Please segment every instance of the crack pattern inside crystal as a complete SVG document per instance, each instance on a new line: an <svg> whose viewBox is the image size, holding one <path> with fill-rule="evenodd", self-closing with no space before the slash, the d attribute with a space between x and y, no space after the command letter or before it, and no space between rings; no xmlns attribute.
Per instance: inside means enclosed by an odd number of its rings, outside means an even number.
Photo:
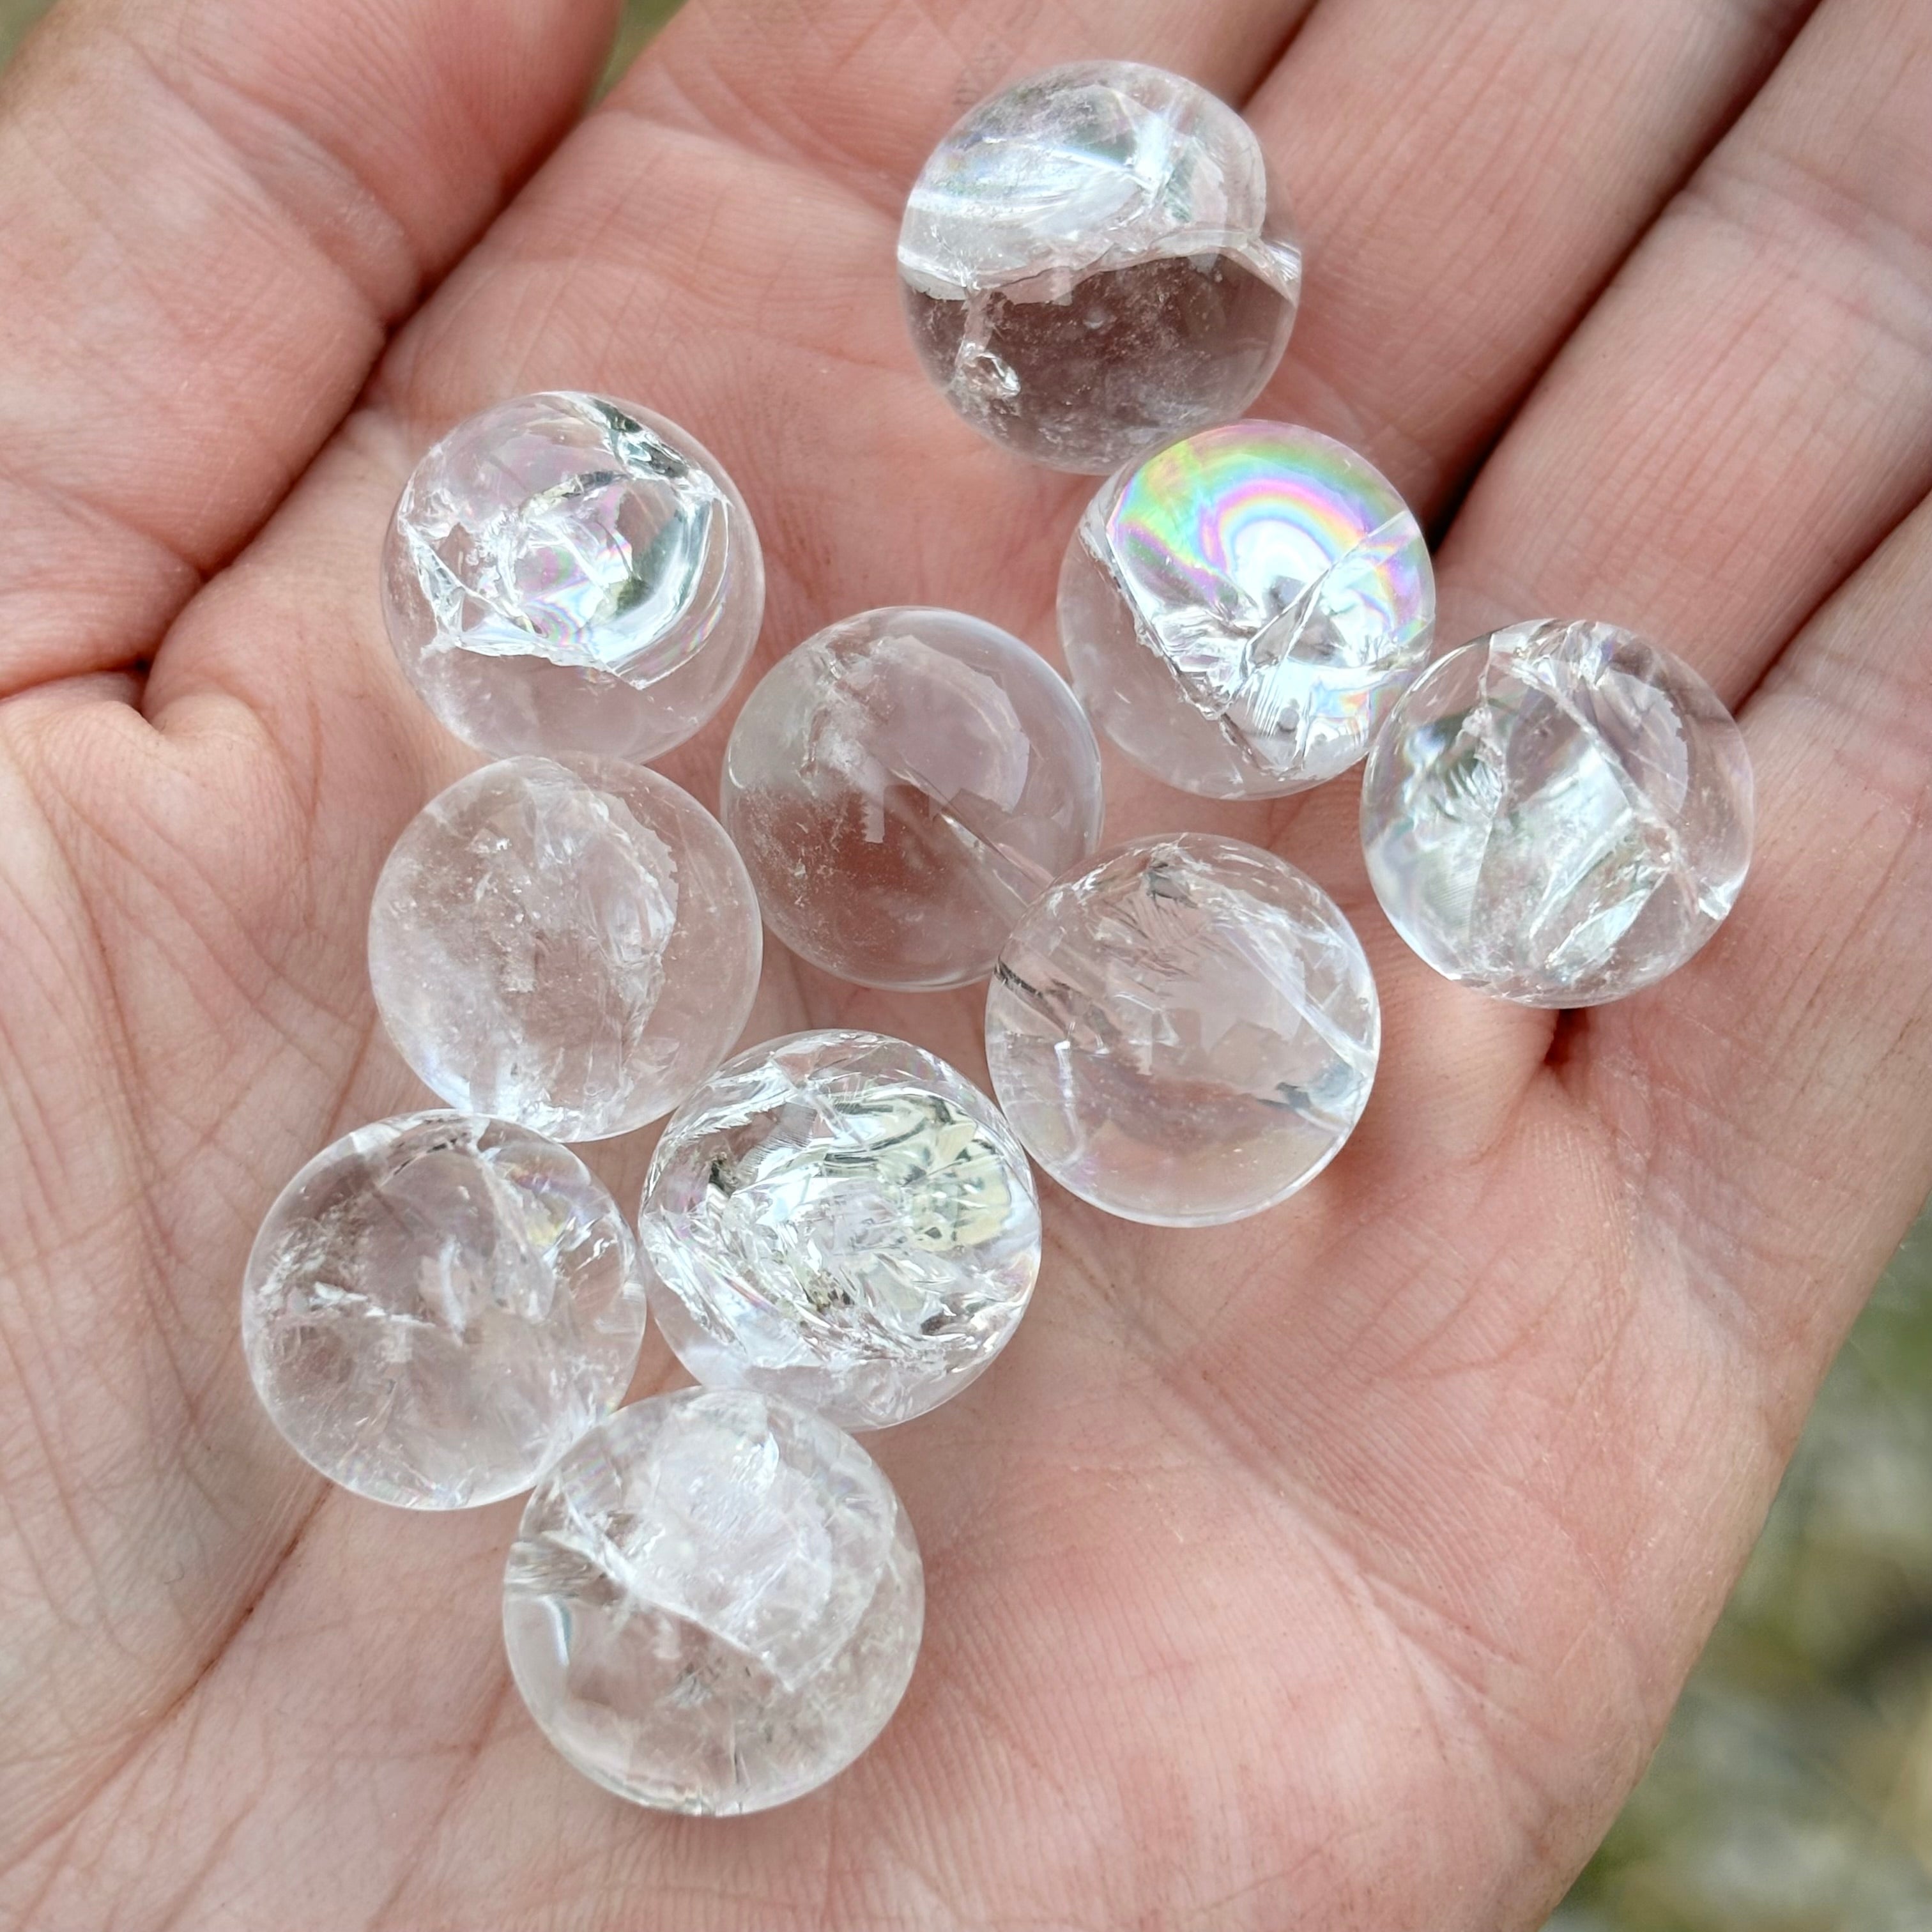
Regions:
<svg viewBox="0 0 1932 1932"><path fill-rule="evenodd" d="M602 670L646 689L704 642L704 626L687 622L716 592L724 562L712 551L727 540L722 492L706 471L616 406L593 397L554 394L529 400L546 413L512 433L492 418L487 442L474 430L418 470L398 509L398 526L436 620L431 649L502 657L538 657L554 664ZM571 440L556 433L560 424L575 428Z"/></svg>
<svg viewBox="0 0 1932 1932"><path fill-rule="evenodd" d="M866 1034L824 1033L766 1046L729 1063L669 1124L654 1160L638 1225L658 1279L652 1291L667 1336L700 1380L757 1387L808 1402L848 1428L880 1426L904 1420L963 1388L1005 1344L1026 1306L1040 1264L1039 1206L1024 1154L986 1100L944 1063L902 1042Z"/></svg>
<svg viewBox="0 0 1932 1932"><path fill-rule="evenodd" d="M916 1656L923 1612L920 1558L903 1510L882 1474L856 1444L811 1414L746 1392L697 1390L650 1400L620 1412L565 1456L532 1496L506 1569L505 1636L518 1687L540 1724L578 1768L623 1796L663 1808L704 1814L751 1811L800 1795L838 1771L871 1741L899 1700Z"/></svg>
<svg viewBox="0 0 1932 1932"><path fill-rule="evenodd" d="M1076 1193L1135 1218L1178 1222L1236 1219L1292 1192L1331 1160L1359 1116L1372 1081L1380 1037L1373 984L1355 937L1325 895L1277 860L1234 842L1187 835L1139 842L1048 893L1009 942L988 1006L988 1060L1001 1102L1030 1152Z"/></svg>
<svg viewBox="0 0 1932 1932"><path fill-rule="evenodd" d="M1637 991L1688 959L1729 913L1749 865L1751 779L1741 735L1715 696L1682 663L1612 626L1542 622L1514 626L1449 655L1412 689L1378 748L1364 793L1364 841L1376 890L1397 929L1438 970L1514 999L1540 1005L1586 1005Z"/></svg>
<svg viewBox="0 0 1932 1932"><path fill-rule="evenodd" d="M962 983L987 971L1012 922L1054 876L1094 849L1102 814L1098 748L1072 694L1028 646L991 626L955 612L912 609L864 613L806 641L772 670L742 710L728 750L722 787L724 820L746 858L772 929L808 960L862 983L923 987Z"/></svg>
<svg viewBox="0 0 1932 1932"><path fill-rule="evenodd" d="M244 1351L268 1412L300 1452L336 1481L382 1501L428 1508L461 1507L526 1488L542 1466L616 1402L634 1364L644 1325L644 1297L633 1244L608 1195L572 1155L504 1123L433 1113L376 1124L340 1141L296 1177L271 1211L250 1258L243 1305Z"/></svg>

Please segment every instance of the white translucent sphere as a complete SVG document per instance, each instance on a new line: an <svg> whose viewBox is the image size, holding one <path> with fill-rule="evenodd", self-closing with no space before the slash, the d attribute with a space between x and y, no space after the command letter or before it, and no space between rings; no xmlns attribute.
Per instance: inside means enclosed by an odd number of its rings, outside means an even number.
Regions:
<svg viewBox="0 0 1932 1932"><path fill-rule="evenodd" d="M522 758L492 764L458 781L434 800L403 832L377 880L370 919L369 969L376 1004L397 1048L425 1084L452 1106L510 1119L564 1140L593 1140L622 1133L663 1115L692 1091L732 1048L748 1016L758 981L761 941L755 901L742 865L718 824L685 793L649 769L612 760Z"/></svg>
<svg viewBox="0 0 1932 1932"><path fill-rule="evenodd" d="M1172 439L1244 412L1278 365L1292 328L1301 285L1301 260L1286 208L1253 133L1234 111L1187 78L1138 63L1102 61L1056 68L1023 80L977 105L946 135L922 167L906 206L897 251L904 309L920 360L954 409L982 433L1024 456L1066 470L1103 473Z"/></svg>
<svg viewBox="0 0 1932 1932"><path fill-rule="evenodd" d="M607 1191L571 1151L511 1123L437 1112L388 1119L350 1133L301 1169L269 1209L248 1259L242 1298L242 1342L252 1380L271 1418L294 1448L326 1478L365 1498L410 1508L446 1510L487 1503L527 1490L544 1467L620 1402L634 1369L646 1323L645 1291L632 1236Z"/></svg>
<svg viewBox="0 0 1932 1932"><path fill-rule="evenodd" d="M1690 959L1731 911L1748 870L1753 836L1754 785L1744 738L1720 700L1684 662L1620 628L1595 622L1529 622L1499 630L1444 655L1397 704L1369 760L1362 796L1362 834L1370 879L1392 926L1424 960L1446 976L1528 1006L1574 1009L1616 1000L1654 983Z"/></svg>
<svg viewBox="0 0 1932 1932"><path fill-rule="evenodd" d="M1250 420L1208 430L1162 449L1104 484L1080 520L1065 556L1059 595L1060 633L1075 688L1093 722L1142 767L1174 787L1216 798L1270 797L1333 778L1362 758L1390 707L1426 664L1436 611L1432 573L1424 532L1393 487L1363 458L1334 440L1292 425Z"/></svg>
<svg viewBox="0 0 1932 1932"><path fill-rule="evenodd" d="M386 612L392 643L406 674L438 719L464 741L492 754L578 752L644 760L682 742L717 711L748 660L761 623L764 585L758 540L742 497L716 458L678 426L638 406L574 392L518 396L461 422L423 457L407 482L392 521L384 566Z"/></svg>
<svg viewBox="0 0 1932 1932"><path fill-rule="evenodd" d="M700 1382L756 1388L810 1407L847 1430L885 1427L926 1412L974 1380L1009 1340L1028 1303L1040 1262L1042 1224L1027 1156L992 1102L943 1060L904 1042L866 1032L826 1030L766 1043L726 1063L668 1121L656 1150L639 1213L640 1240L655 1274L649 1290L662 1333Z"/></svg>
<svg viewBox="0 0 1932 1932"><path fill-rule="evenodd" d="M1004 952L988 998L986 1032L991 1079L1008 1120L1033 1157L1070 1192L1123 1218L1162 1226L1209 1225L1239 1220L1280 1202L1321 1172L1341 1149L1367 1102L1379 1052L1379 1010L1372 976L1354 933L1333 900L1293 867L1255 847L1208 834L1187 833L1136 841L1058 882L1019 923Z"/></svg>
<svg viewBox="0 0 1932 1932"><path fill-rule="evenodd" d="M1103 814L1099 750L1072 692L1038 654L1012 636L976 618L943 609L887 608L865 613L823 630L781 659L755 688L738 716L726 752L722 782L722 816L748 867L767 925L793 952L841 978L873 986L913 990L963 985L986 976L1019 914L1057 874L1090 854L1098 842Z"/></svg>
<svg viewBox="0 0 1932 1932"><path fill-rule="evenodd" d="M902 1698L916 1658L923 1622L922 1568L910 1522L886 1478L857 1443L812 1413L749 1391L698 1389L658 1396L628 1406L585 1437L553 1468L530 1498L506 1569L503 1612L506 1648L516 1685L540 1728L576 1769L622 1798L660 1810L713 1815L752 1813L800 1797L847 1767L881 1731Z"/></svg>

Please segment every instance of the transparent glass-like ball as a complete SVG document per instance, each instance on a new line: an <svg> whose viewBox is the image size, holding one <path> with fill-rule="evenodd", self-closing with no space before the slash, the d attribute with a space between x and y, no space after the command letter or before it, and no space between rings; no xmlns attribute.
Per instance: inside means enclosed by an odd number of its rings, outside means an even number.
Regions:
<svg viewBox="0 0 1932 1932"><path fill-rule="evenodd" d="M902 1041L862 1031L822 1031L769 1042L728 1061L665 1125L639 1209L639 1239L655 1274L649 1290L661 1329L687 1369L703 1384L755 1388L810 1407L846 1430L888 1426L923 1413L964 1388L1004 1346L1026 1309L1040 1265L1042 1223L1027 1156L992 1102L943 1060Z"/></svg>
<svg viewBox="0 0 1932 1932"><path fill-rule="evenodd" d="M453 1106L509 1119L563 1140L593 1140L618 1135L662 1116L686 1096L729 1052L748 1017L760 974L761 934L754 898L742 862L717 822L684 792L647 768L610 760L530 758L502 760L461 778L430 802L402 833L376 881L368 928L370 982L382 1018L402 1055L429 1088Z"/></svg>
<svg viewBox="0 0 1932 1932"><path fill-rule="evenodd" d="M991 1080L1012 1126L1034 1158L1068 1190L1114 1215L1158 1226L1209 1226L1245 1218L1281 1202L1319 1173L1342 1148L1367 1103L1379 1052L1379 1008L1372 973L1354 932L1333 900L1292 866L1254 846L1205 833L1148 837L1118 848L1056 884L1015 929L989 992L986 1029Z"/></svg>
<svg viewBox="0 0 1932 1932"><path fill-rule="evenodd" d="M1444 656L1398 704L1370 758L1362 795L1362 832L1370 877L1390 924L1425 962L1448 977L1528 1006L1574 1009L1621 998L1661 980L1694 956L1731 911L1749 868L1754 824L1754 777L1742 736L1723 703L1688 664L1628 632L1603 622L1539 621L1502 628Z"/></svg>
<svg viewBox="0 0 1932 1932"><path fill-rule="evenodd" d="M1271 191L1261 146L1238 114L1190 80L1130 62L1093 62L1058 68L1032 76L980 103L949 132L924 165L908 198L897 249L903 300L920 361L955 409L978 430L1020 454L1061 469L1103 474L1175 437L1242 414L1280 363L1300 298L1301 260L1282 196Z"/></svg>
<svg viewBox="0 0 1932 1932"><path fill-rule="evenodd" d="M923 1627L923 1572L910 1524L889 1480L859 1444L818 1415L752 1391L695 1388L652 1398L623 1408L567 1452L532 1494L506 1564L503 1614L506 1647L515 1684L540 1728L576 1769L622 1798L657 1809L712 1816L753 1813L803 1796L850 1764L885 1726L910 1680Z"/></svg>
<svg viewBox="0 0 1932 1932"><path fill-rule="evenodd" d="M326 1478L364 1497L410 1508L452 1509L487 1503L526 1490L557 1455L616 1406L632 1378L646 1322L644 1283L632 1240L610 1195L571 1151L511 1123L434 1111L378 1122L340 1138L296 1174L268 1210L248 1262L242 1300L243 1348L254 1383L272 1420L295 1449Z"/></svg>
<svg viewBox="0 0 1932 1932"><path fill-rule="evenodd" d="M1058 874L1093 851L1104 812L1097 743L1073 694L1039 655L1006 632L965 614L935 609L890 608L869 611L820 631L779 662L754 689L734 724L722 775L722 815L748 868L769 927L794 952L839 977L869 986L909 989L962 986L986 976L1019 914Z"/></svg>
<svg viewBox="0 0 1932 1932"><path fill-rule="evenodd" d="M644 760L684 742L717 711L748 660L761 624L764 584L758 540L742 496L716 459L676 424L637 406L576 392L519 396L461 422L424 456L407 482L392 521L383 566L386 611L391 639L405 673L435 716L460 739L490 754L578 752Z"/></svg>
<svg viewBox="0 0 1932 1932"><path fill-rule="evenodd" d="M1060 632L1075 688L1093 722L1142 767L1174 787L1215 798L1270 797L1330 779L1361 758L1392 704L1426 664L1435 619L1434 580L1424 532L1393 487L1362 458L1334 440L1292 425L1250 420L1210 429L1163 449L1103 485L1077 525L1063 566L1059 595Z"/></svg>

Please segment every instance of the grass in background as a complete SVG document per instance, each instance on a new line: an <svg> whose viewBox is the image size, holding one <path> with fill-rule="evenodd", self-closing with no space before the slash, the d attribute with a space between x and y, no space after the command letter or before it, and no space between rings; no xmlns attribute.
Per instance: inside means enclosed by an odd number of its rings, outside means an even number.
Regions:
<svg viewBox="0 0 1932 1932"><path fill-rule="evenodd" d="M1682 1701L1655 1763L1547 1932L1927 1932L1932 1926L1932 1214L1905 1242L1828 1382L1754 1556ZM677 0L630 0L602 86L609 86L678 3ZM48 0L0 0L0 62L9 55Z"/></svg>

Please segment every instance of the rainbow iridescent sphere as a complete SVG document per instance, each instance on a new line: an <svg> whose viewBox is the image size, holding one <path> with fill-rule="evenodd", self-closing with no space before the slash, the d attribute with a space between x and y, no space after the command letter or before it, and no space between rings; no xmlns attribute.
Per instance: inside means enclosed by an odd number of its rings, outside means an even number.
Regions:
<svg viewBox="0 0 1932 1932"><path fill-rule="evenodd" d="M1108 480L1084 514L1066 553L1058 596L1061 638L1074 686L1093 722L1140 766L1168 783L1208 797L1281 796L1331 779L1362 758L1387 712L1426 664L1435 618L1434 581L1424 533L1398 493L1364 458L1334 440L1298 427L1251 419L1209 430L1171 446Z"/></svg>

